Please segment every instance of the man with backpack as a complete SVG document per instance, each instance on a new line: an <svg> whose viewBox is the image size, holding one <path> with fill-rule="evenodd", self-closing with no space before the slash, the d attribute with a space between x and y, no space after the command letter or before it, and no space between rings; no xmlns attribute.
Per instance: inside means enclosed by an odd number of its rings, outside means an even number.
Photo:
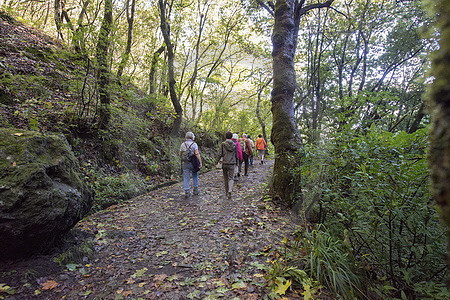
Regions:
<svg viewBox="0 0 450 300"><path fill-rule="evenodd" d="M226 140L222 143L218 153L217 162L219 162L222 158L222 167L224 179L225 190L227 198L231 200L231 195L233 187L233 174L236 164L238 164L238 156L236 143L232 139L233 134L231 132L227 132L225 135Z"/></svg>
<svg viewBox="0 0 450 300"><path fill-rule="evenodd" d="M202 166L201 157L200 157L198 145L193 141L195 137L192 132L187 132L185 136L186 141L181 144L179 154L181 159L184 182L185 198L190 197L190 177L192 172L193 186L193 195L199 195L198 182L198 172Z"/></svg>

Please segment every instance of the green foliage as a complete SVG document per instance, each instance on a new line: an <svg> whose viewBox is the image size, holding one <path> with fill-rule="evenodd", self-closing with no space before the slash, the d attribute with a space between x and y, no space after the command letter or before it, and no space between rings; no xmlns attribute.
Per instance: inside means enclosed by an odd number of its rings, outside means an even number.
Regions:
<svg viewBox="0 0 450 300"><path fill-rule="evenodd" d="M310 277L320 282L345 299L355 299L360 290L361 282L359 277L355 270L357 269L349 251L341 240L334 239L323 225L309 232L304 232L303 239L304 250L306 254L307 269Z"/></svg>
<svg viewBox="0 0 450 300"><path fill-rule="evenodd" d="M287 261L279 260L273 262L267 269L266 278L268 282L268 287L273 291L269 295L270 299L275 299L279 295L284 295L289 287L293 284L297 284L301 286L304 291L303 294L305 297L305 299L313 299L312 296L317 293L320 288L318 284L309 277L305 271L293 266L288 265Z"/></svg>
<svg viewBox="0 0 450 300"><path fill-rule="evenodd" d="M76 266L83 263L83 258L88 257L88 258L92 257L93 253L94 253L93 246L92 242L85 242L78 245L74 245L70 247L55 257L54 257L53 261L63 266L64 264L70 271L74 264Z"/></svg>
<svg viewBox="0 0 450 300"><path fill-rule="evenodd" d="M445 230L438 217L430 191L429 182L429 173L426 160L428 141L426 128L409 135L405 132L393 133L380 130L372 126L365 135L357 135L350 128L340 132L326 145L305 147L302 166L294 170L302 177L305 187L305 209L313 207L306 215L315 221L325 223L332 236L344 240L365 271L390 289L376 289L383 298L402 293L424 296L434 291L430 288L426 293L417 285L425 279L431 284L439 285L445 282Z"/></svg>
<svg viewBox="0 0 450 300"><path fill-rule="evenodd" d="M92 211L98 211L106 208L112 205L120 203L146 192L150 187L143 178L132 173L123 173L117 176L101 176L99 175L93 183L93 185L96 195Z"/></svg>

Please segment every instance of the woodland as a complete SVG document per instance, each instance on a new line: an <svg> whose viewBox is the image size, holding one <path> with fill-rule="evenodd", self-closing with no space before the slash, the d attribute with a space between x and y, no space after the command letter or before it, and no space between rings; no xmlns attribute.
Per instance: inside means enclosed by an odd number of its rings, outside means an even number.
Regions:
<svg viewBox="0 0 450 300"><path fill-rule="evenodd" d="M449 299L450 276L448 272L450 180L450 1L446 0L146 0L0 0L0 128L60 133L66 138L80 164L84 180L96 193L89 215L79 226L89 228L98 243L103 231L116 228L111 215L122 215L137 206L136 220L157 210L169 221L183 209L189 216L190 206L169 205L173 190L169 187L167 199L156 190L178 183L180 164L177 152L187 130L195 133L204 165L201 172L212 187L217 184L208 174L215 174L216 152L227 131L250 134L254 141L260 133L268 143L269 166L259 166L255 157L255 169L271 176L253 175L247 182L256 195L243 194L239 208L224 206L243 218L255 218L244 233L258 232L272 244L269 248L255 250L261 243L247 240L238 234L237 224L227 220L218 234L233 235L238 245L226 268L242 269L246 258L238 259L243 252L260 260L251 263L259 272L241 271L238 280L224 279L217 274L189 272L199 278L185 285L193 287L187 295L171 294L170 285L178 282L175 272L178 264L164 274L155 273L154 291L164 287L167 299ZM87 250L84 243L77 255L61 254L54 259L65 271L76 272L79 280L94 280L85 275ZM90 299L163 299L162 294L119 289L112 296L83 289L83 297ZM0 268L0 299L19 297L27 287L18 288L3 279L12 274ZM161 199L161 208L146 208L132 197L154 192L152 199ZM41 292L57 289L52 280L41 282L32 292L37 299L52 298ZM127 283L142 288L139 278L147 272L142 266ZM213 293L201 292L202 285L219 283ZM220 215L199 226L214 226L222 221ZM204 207L198 214L205 218L209 200L203 195ZM262 280L250 288L252 275ZM154 250L156 258L169 254ZM68 299L80 299L78 295L68 293ZM138 228L137 222L123 226ZM225 211L220 200L217 210ZM289 224L280 227L277 219Z"/></svg>

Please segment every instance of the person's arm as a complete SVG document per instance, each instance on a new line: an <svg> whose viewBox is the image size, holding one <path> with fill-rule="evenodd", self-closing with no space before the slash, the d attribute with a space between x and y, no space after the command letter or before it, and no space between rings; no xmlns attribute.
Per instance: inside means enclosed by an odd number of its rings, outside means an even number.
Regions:
<svg viewBox="0 0 450 300"><path fill-rule="evenodd" d="M199 161L200 164L199 167L202 168L202 163L200 155L198 149L196 149L195 148L194 153Z"/></svg>
<svg viewBox="0 0 450 300"><path fill-rule="evenodd" d="M220 150L216 159L216 164L219 163L219 162L223 155L223 146L221 143Z"/></svg>

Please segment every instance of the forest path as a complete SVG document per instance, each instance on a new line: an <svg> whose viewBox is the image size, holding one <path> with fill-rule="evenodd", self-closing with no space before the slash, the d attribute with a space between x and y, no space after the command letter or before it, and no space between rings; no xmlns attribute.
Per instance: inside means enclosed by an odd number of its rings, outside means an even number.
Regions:
<svg viewBox="0 0 450 300"><path fill-rule="evenodd" d="M262 166L257 159L249 171L249 176L243 177L235 184L232 200L225 198L222 170L214 170L199 176L200 195L185 199L181 183L160 189L95 214L79 222L74 230L88 242L94 253L79 264L69 264L63 271L51 273L36 279L30 284L17 288L16 297L28 299L27 293L35 299L225 299L262 299L267 292L262 267L273 244L278 243L293 230L288 214L274 208L270 202L264 201L265 184L269 179L273 162L269 160Z"/></svg>

